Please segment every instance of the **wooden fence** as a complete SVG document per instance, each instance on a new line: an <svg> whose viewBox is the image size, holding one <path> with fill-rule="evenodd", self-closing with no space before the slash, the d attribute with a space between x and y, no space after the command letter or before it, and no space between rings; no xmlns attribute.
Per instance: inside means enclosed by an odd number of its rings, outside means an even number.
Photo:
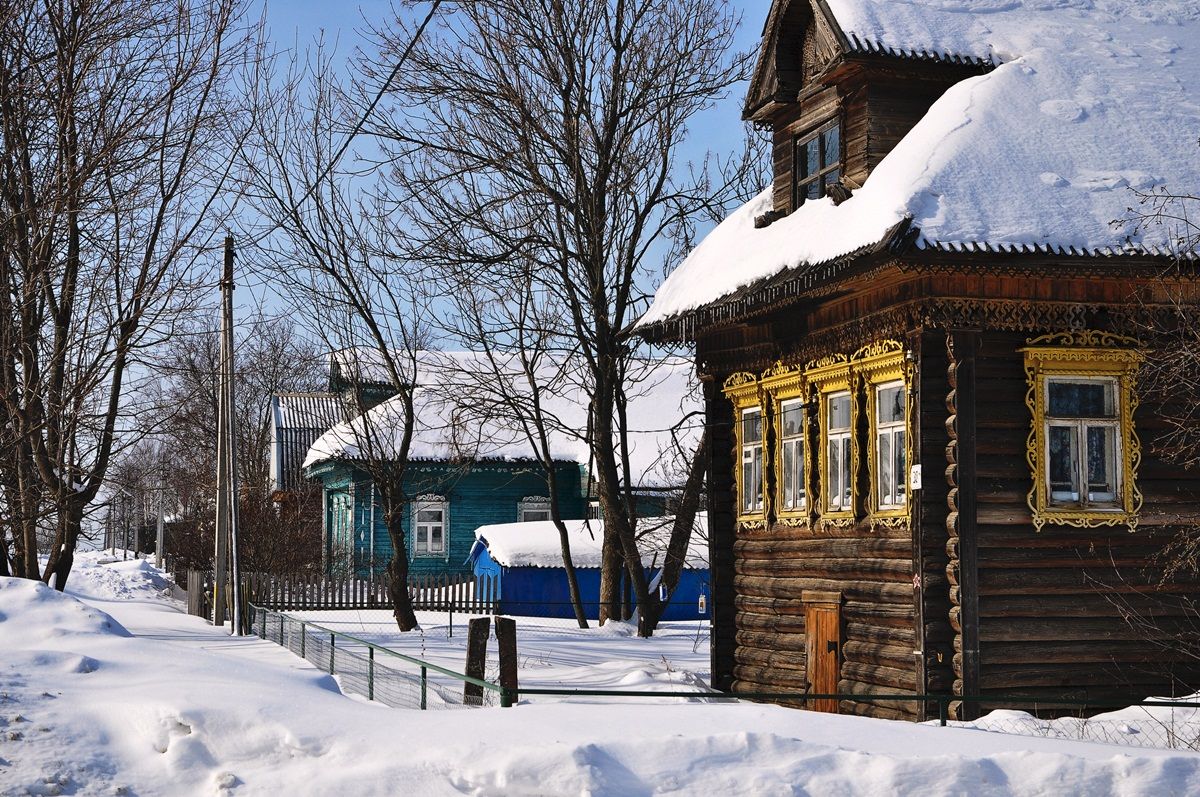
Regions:
<svg viewBox="0 0 1200 797"><path fill-rule="evenodd" d="M245 574L244 600L278 611L294 611L340 609L392 609L393 605L385 579L370 580L358 578L330 579L314 575L291 575L279 576L263 573ZM408 585L415 610L450 611L472 614L492 614L499 600L499 578L486 575L477 577L446 573L442 574L423 574L410 577ZM205 615L211 611L207 597L199 585L211 585L211 574L203 571L189 571L189 613Z"/></svg>

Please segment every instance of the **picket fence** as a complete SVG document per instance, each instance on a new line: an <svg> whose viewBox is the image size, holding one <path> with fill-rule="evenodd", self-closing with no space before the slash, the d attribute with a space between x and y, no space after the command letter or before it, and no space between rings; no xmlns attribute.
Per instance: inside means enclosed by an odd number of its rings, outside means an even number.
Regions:
<svg viewBox="0 0 1200 797"><path fill-rule="evenodd" d="M314 575L275 575L263 573L253 573L244 575L244 600L278 611L324 610L329 609L392 609L393 604L384 579L371 580L359 578L330 579ZM409 578L408 587L415 610L449 611L473 614L489 614L494 612L500 596L499 578L487 575L471 576L445 573L413 575ZM190 571L188 584L211 584L211 573ZM197 609L207 605L206 601L197 600Z"/></svg>

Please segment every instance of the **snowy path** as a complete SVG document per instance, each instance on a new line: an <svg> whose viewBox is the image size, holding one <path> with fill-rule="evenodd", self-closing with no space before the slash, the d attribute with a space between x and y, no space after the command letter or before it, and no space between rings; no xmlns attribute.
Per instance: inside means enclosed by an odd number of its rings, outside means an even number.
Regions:
<svg viewBox="0 0 1200 797"><path fill-rule="evenodd" d="M85 559L72 583L86 604L18 580L0 579L0 794L247 795L635 795L1119 794L1200 794L1200 757L844 717L751 705L588 705L564 703L445 712L387 709L341 695L332 679L267 641L230 639L157 596L156 573L140 564L100 565Z"/></svg>

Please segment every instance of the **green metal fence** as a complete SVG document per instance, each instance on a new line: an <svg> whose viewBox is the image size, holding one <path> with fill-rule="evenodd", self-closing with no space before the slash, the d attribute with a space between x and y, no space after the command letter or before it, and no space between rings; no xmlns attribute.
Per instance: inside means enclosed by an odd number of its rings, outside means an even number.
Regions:
<svg viewBox="0 0 1200 797"><path fill-rule="evenodd" d="M414 657L408 656L351 635L259 606L251 605L252 631L261 638L276 643L331 675L336 675L343 690L394 707L428 709L475 707L490 705L511 706L515 696L495 683L469 676ZM466 683L479 687L480 696L463 696Z"/></svg>

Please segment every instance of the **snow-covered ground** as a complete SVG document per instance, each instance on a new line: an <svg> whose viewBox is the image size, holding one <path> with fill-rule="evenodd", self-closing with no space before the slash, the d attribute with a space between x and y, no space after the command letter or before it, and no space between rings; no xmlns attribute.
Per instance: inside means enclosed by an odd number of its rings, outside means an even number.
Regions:
<svg viewBox="0 0 1200 797"><path fill-rule="evenodd" d="M101 564L100 554L84 554L65 597L32 582L0 578L0 794L150 795L258 794L565 795L741 794L745 795L1010 794L1200 794L1200 755L1146 750L837 716L746 704L588 705L564 702L445 712L390 709L342 695L333 679L272 643L254 638L235 639L180 611L161 576L143 562Z"/></svg>
<svg viewBox="0 0 1200 797"><path fill-rule="evenodd" d="M662 623L652 639L637 638L633 624L609 622L600 628L592 621L588 630L579 629L573 620L526 617L516 617L518 644L518 676L521 687L576 689L607 689L685 691L708 692L709 668L709 621ZM339 610L335 611L293 612L288 615L460 672L465 670L468 615L456 614L451 618L446 612L417 612L422 630L406 634L398 632L390 610ZM498 656L494 631L488 651L489 679L493 680ZM528 698L528 702L543 702L560 698L541 696Z"/></svg>

